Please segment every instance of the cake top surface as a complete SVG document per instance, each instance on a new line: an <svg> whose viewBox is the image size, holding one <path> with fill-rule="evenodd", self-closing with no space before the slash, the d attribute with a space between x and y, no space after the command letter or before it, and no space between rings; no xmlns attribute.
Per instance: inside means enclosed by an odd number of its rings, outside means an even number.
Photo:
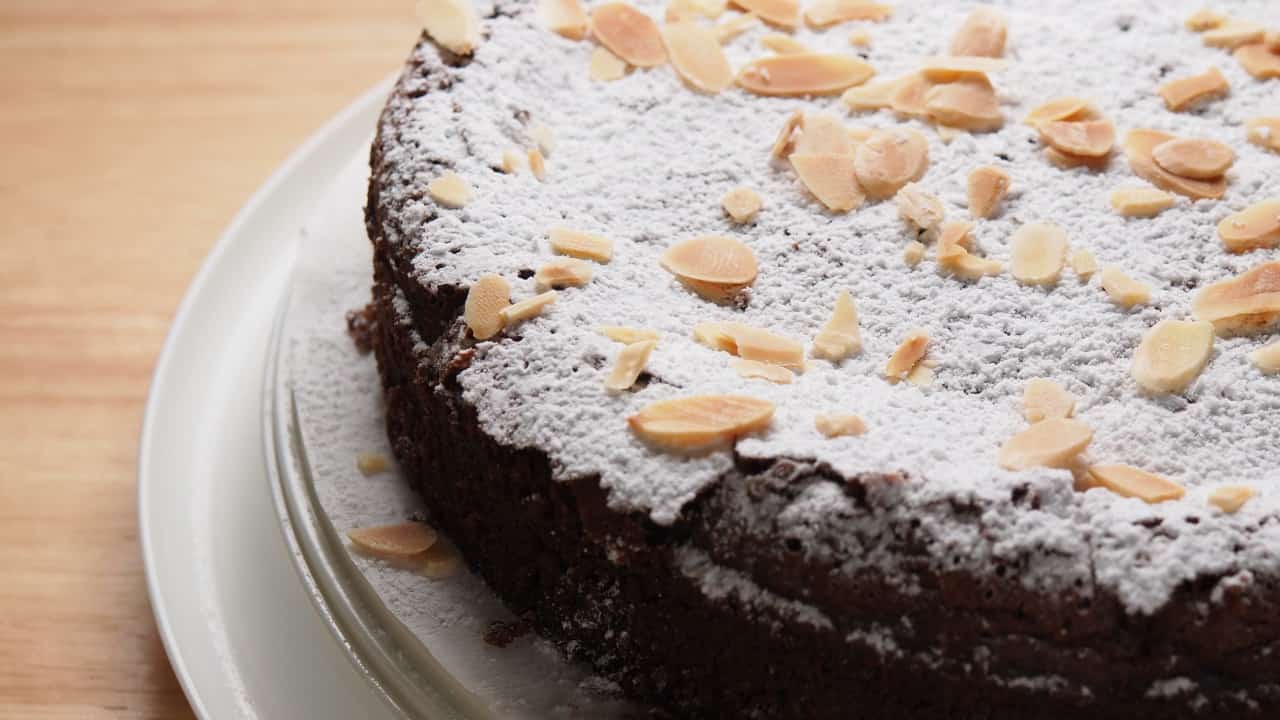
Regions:
<svg viewBox="0 0 1280 720"><path fill-rule="evenodd" d="M533 3L478 3L484 37L468 63L445 69L452 81L444 93L408 74L388 107L380 148L395 176L376 180L392 218L385 239L415 250L416 280L425 286L470 285L485 273L505 276L516 301L536 295L531 272L553 258L547 231L563 226L613 239L614 255L584 287L564 289L543 314L477 346L474 363L458 377L485 430L506 443L543 449L559 477L599 475L615 510L643 512L661 525L677 521L684 507L735 462L728 449L690 457L654 448L629 431L626 419L658 399L733 393L771 400L777 408L769 429L738 440L735 452L749 458L790 457L825 463L842 475L898 473L907 479L869 482L871 501L886 511L918 515L937 555L980 570L1008 558L1034 556L1023 581L1037 588L1101 586L1133 612L1155 612L1180 584L1205 574L1247 583L1251 572L1280 572L1280 442L1280 377L1259 372L1248 356L1275 335L1218 336L1208 366L1182 394L1151 394L1136 385L1129 368L1137 344L1158 320L1187 320L1196 290L1280 257L1277 249L1230 255L1217 237L1218 221L1262 199L1280 197L1280 157L1244 140L1246 120L1280 113L1276 83L1253 79L1227 52L1207 46L1182 24L1200 2L1044 0L994 3L1008 19L1008 68L993 75L1005 121L1001 130L943 140L932 126L885 110L851 114L837 97L765 98L733 86L714 96L693 91L667 66L633 70L614 82L592 81L587 70L595 43L568 39L543 28ZM1098 276L1085 280L1068 269L1052 287L1022 285L1007 272L967 283L940 273L932 254L914 268L903 262L904 247L915 237L890 199L841 214L826 211L769 151L782 125L794 110L830 112L852 127L918 129L929 141L929 166L918 185L943 200L948 220L974 220L975 252L1009 265L1011 236L1029 222L1052 222L1065 230L1071 250L1085 249L1153 288L1151 302L1127 310L1109 301ZM1105 170L1061 169L1046 161L1036 130L1019 122L1033 106L1067 94L1089 99L1123 133L1138 127L1221 141L1237 153L1222 200L1179 201L1154 218L1122 218L1108 203L1111 190L1144 185L1118 151ZM1052 378L1076 396L1076 417L1094 430L1086 461L1127 464L1174 479L1188 490L1183 498L1153 505L1098 488L1077 492L1066 469L1003 470L996 460L1001 444L1026 428L1021 395L1030 378ZM738 376L731 356L694 341L693 326L715 320L745 322L808 344L827 320L842 290L857 302L863 350L838 364L816 359L787 386ZM901 0L887 21L796 29L794 37L816 51L862 55L881 79L903 76L944 51L973 5ZM716 305L689 291L659 265L663 251L676 242L713 233L739 239L753 250L760 268L744 306ZM620 394L603 385L621 346L597 332L606 325L652 328L662 335L647 364L649 382ZM792 536L808 541L840 518L850 500L833 485L807 492L777 522ZM1161 83L1215 66L1228 78L1230 95L1192 112L1169 112L1155 90ZM916 327L929 332L933 384L887 383L881 373L894 348ZM1002 210L991 219L973 219L967 210L966 177L979 165L999 166L1013 181ZM554 133L544 179L499 170L504 152L532 148L539 125ZM457 210L435 204L423 189L449 169L474 188L474 198ZM739 185L757 190L765 203L753 222L735 225L721 208L721 197ZM734 69L767 54L759 39L775 29L757 24L723 46ZM861 437L828 438L814 430L816 414L856 413L869 428ZM1206 502L1213 488L1238 481L1255 485L1259 495L1230 515ZM1262 22L1276 19L1265 1L1222 3L1232 15ZM846 568L894 564L891 552L851 552ZM661 23L665 3L643 0L633 4ZM435 48L424 42L413 60L439 67ZM850 47L853 27L870 32L868 48ZM978 522L958 518L954 507L982 507ZM1030 491L1035 508L1015 502Z"/></svg>

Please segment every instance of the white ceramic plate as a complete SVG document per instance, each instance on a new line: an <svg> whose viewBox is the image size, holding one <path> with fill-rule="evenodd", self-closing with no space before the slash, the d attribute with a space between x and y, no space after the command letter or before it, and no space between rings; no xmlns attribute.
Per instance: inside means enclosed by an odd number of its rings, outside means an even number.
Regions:
<svg viewBox="0 0 1280 720"><path fill-rule="evenodd" d="M311 600L280 530L262 448L264 427L263 379L273 325L287 289L299 227L334 173L367 141L390 86L386 81L355 102L297 150L247 204L215 246L184 299L155 371L141 438L139 465L140 536L152 605L169 658L197 715L202 718L398 718L398 714L352 662Z"/></svg>

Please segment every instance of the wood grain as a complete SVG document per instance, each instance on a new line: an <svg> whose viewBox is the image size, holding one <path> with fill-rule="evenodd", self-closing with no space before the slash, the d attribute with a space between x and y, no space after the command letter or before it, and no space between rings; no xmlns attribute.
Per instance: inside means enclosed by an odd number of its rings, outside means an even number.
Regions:
<svg viewBox="0 0 1280 720"><path fill-rule="evenodd" d="M0 352L0 718L182 718L192 716L161 648L147 600L137 538L135 458L143 405L153 364L180 297L209 247L249 195L305 136L370 85L398 67L417 34L410 0L120 0L114 1L0 0Z"/></svg>

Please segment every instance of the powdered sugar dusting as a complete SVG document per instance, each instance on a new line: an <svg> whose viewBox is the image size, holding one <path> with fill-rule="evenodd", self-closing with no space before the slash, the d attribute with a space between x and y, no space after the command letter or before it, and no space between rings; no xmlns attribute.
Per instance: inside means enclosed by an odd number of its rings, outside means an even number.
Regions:
<svg viewBox="0 0 1280 720"><path fill-rule="evenodd" d="M1210 366L1183 396L1146 397L1129 376L1129 359L1143 333L1161 318L1186 318L1194 289L1280 256L1274 251L1228 256L1216 238L1216 221L1260 199L1280 195L1277 157L1245 141L1244 121L1277 112L1276 85L1251 79L1227 53L1203 46L1181 23L1201 2L1047 0L998 3L1010 18L1009 69L995 76L1007 119L1003 131L942 142L933 130L884 112L852 117L849 124L916 127L930 137L931 166L920 184L944 200L949 218L965 218L965 177L977 164L996 164L1013 177L1004 212L974 229L979 252L1007 263L1009 238L1020 224L1052 220L1065 228L1072 244L1154 286L1153 304L1127 311L1108 302L1097 284L1068 274L1051 290L1020 286L1007 274L969 284L941 277L930 259L911 269L900 258L909 234L892 203L871 204L846 216L825 213L785 168L767 163L768 148L786 116L797 107L847 114L837 99L766 99L733 88L715 97L691 92L668 67L635 71L613 84L588 80L589 42L572 42L538 27L531 4L510 4L484 23L488 36L469 65L451 70L451 90L392 101L399 131L384 149L406 187L383 183L396 216L387 240L418 245L418 276L426 284L470 283L485 272L503 273L520 299L534 294L533 281L516 278L549 258L546 230L561 224L611 237L616 256L585 288L566 290L544 316L508 333L522 339L484 343L460 380L486 431L505 442L547 450L559 478L599 474L615 508L648 512L657 523L676 523L684 506L731 465L728 452L690 459L654 451L627 432L624 419L655 399L702 393L748 393L779 405L772 430L737 445L746 457L790 456L826 462L844 475L902 470L912 481L882 500L918 517L939 552L980 573L1005 555L1033 547L1052 559L1029 566L1023 581L1043 590L1097 582L1135 613L1157 611L1184 580L1238 571L1280 573L1280 444L1274 441L1280 383L1255 371L1246 357L1265 337L1219 338ZM1108 208L1107 194L1121 184L1141 185L1118 154L1106 172L1062 171L1047 164L1033 130L1017 122L1033 105L1066 93L1091 98L1121 131L1144 127L1221 140L1239 155L1222 202L1187 202L1149 220L1122 219ZM1005 472L994 465L997 446L1021 427L1020 393L1030 377L1054 378L1079 398L1077 415L1097 431L1089 459L1132 464L1173 478L1190 488L1185 499L1153 506L1097 490L1076 494L1066 471ZM846 288L857 298L865 352L839 365L817 362L788 387L742 380L727 356L694 343L689 332L698 321L738 319L807 341L825 321L836 296ZM746 310L714 306L685 291L657 265L658 255L673 242L707 233L731 234L751 246L762 266ZM970 6L903 0L887 23L867 25L874 39L866 57L883 77L898 76L944 48ZM609 394L602 380L618 347L594 331L605 324L652 327L664 334L648 365L654 381L631 393ZM1168 113L1154 90L1162 81L1202 70L1217 65L1232 83L1231 96L1194 113ZM915 326L929 330L937 382L928 389L886 384L878 374L896 344ZM532 145L525 127L548 124L558 137L545 183L495 170L505 149ZM448 164L476 187L476 199L461 210L444 210L422 198L421 188ZM766 205L751 225L733 226L719 206L720 197L739 184L759 190ZM1240 479L1257 484L1262 493L1235 515L1223 515L1205 503L1211 486ZM812 428L816 413L856 411L870 426L864 437L827 440ZM799 29L797 38L815 49L850 53L844 26L824 32ZM761 53L758 27L726 46L735 68ZM983 504L982 525L958 523L943 510L949 499ZM1240 17L1268 20L1267 2L1222 3ZM1036 511L1011 506L1010 494L1029 483L1042 500ZM814 496L812 518L830 514L835 497ZM659 18L664 3L647 0L635 4Z"/></svg>

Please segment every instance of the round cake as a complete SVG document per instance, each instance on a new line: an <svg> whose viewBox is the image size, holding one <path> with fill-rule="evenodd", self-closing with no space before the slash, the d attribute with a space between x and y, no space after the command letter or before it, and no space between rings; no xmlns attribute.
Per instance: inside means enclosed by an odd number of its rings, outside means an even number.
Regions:
<svg viewBox="0 0 1280 720"><path fill-rule="evenodd" d="M472 567L535 630L657 712L680 717L841 718L1264 718L1280 712L1280 367L1274 324L1280 316L1280 129L1280 41L1262 25L1275 10L1263 0L1201 11L1199 1L1008 0L992 7L918 0L768 0L633 2L423 0L419 8L425 28L382 114L372 152L366 227L375 250L371 337L385 392L388 434L403 470Z"/></svg>

